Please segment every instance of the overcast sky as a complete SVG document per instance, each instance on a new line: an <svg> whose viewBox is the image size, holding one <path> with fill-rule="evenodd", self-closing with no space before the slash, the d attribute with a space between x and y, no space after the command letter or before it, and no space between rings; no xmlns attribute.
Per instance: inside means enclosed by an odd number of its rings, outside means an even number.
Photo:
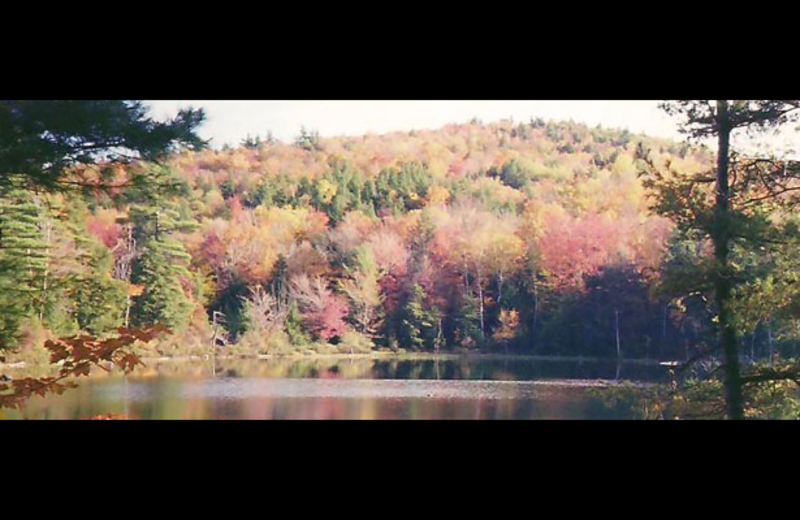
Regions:
<svg viewBox="0 0 800 520"><path fill-rule="evenodd" d="M359 135L369 132L380 133L397 130L438 128L448 123L464 123L476 116L486 123L512 117L517 121L527 121L532 117L540 117L546 120L572 120L593 126L599 124L609 128L626 128L634 132L644 132L648 135L679 138L675 122L659 110L657 101L148 101L159 118L173 115L178 109L191 106L206 108L208 121L201 130L202 137L213 139L215 148L227 144L237 144L249 134L264 136L270 129L278 139L291 142L299 133L301 126L319 131L322 136Z"/></svg>

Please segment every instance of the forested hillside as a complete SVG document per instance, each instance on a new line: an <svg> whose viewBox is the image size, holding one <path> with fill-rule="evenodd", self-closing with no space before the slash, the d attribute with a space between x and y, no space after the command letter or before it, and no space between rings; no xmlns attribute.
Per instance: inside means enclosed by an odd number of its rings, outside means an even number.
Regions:
<svg viewBox="0 0 800 520"><path fill-rule="evenodd" d="M452 124L438 130L330 138L304 130L294 143L280 143L270 136L249 138L239 148L182 152L160 166L86 167L71 173L87 190L50 194L6 188L0 200L0 342L30 353L48 337L88 332L99 336L120 326L168 325L175 333L158 347L163 354L208 351L214 337L232 353L361 352L379 348L430 351L465 349L558 355L684 358L714 338L704 295L679 299L661 282L663 268L694 264L709 254L707 242L673 238L671 222L650 212L651 201L639 177L645 158L676 173L695 174L713 167L714 156L705 149L598 127L533 120L518 122ZM774 348L771 334L752 337L752 350ZM99 180L121 189L90 189Z"/></svg>

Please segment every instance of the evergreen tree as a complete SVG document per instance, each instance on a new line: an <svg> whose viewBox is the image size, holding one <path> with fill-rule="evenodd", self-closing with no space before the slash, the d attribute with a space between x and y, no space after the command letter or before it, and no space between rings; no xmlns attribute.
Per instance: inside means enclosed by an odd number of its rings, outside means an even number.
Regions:
<svg viewBox="0 0 800 520"><path fill-rule="evenodd" d="M300 136L296 139L295 144L299 147L309 152L320 151L322 150L320 135L318 131L309 131L303 126L301 129Z"/></svg>
<svg viewBox="0 0 800 520"><path fill-rule="evenodd" d="M432 175L424 164L414 162L404 164L399 168L389 168L381 171L375 182L375 206L381 209L388 210L395 214L401 214L407 211L421 208L430 188L433 183Z"/></svg>
<svg viewBox="0 0 800 520"><path fill-rule="evenodd" d="M459 338L462 344L472 346L481 344L483 340L483 336L481 328L480 305L477 297L470 293L464 293L456 320L456 327L459 332Z"/></svg>
<svg viewBox="0 0 800 520"><path fill-rule="evenodd" d="M438 346L437 340L440 331L438 309L426 307L426 294L424 288L416 282L411 287L402 307L399 323L398 338L402 346L411 348L416 350L431 349Z"/></svg>
<svg viewBox="0 0 800 520"><path fill-rule="evenodd" d="M365 245L357 246L350 262L351 266L345 265L344 269L348 277L340 282L340 287L351 301L352 319L361 333L368 335L374 334L380 326L381 314L380 308L382 301L379 283L380 273L371 248Z"/></svg>
<svg viewBox="0 0 800 520"><path fill-rule="evenodd" d="M644 184L658 193L657 210L675 221L680 232L689 237L710 240L713 245L713 262L705 274L708 287L713 290L720 350L723 358L722 368L727 418L744 419L743 383L740 366L735 298L737 286L748 276L735 260L737 249L755 251L762 255L786 234L769 217L772 208L793 209L798 201L793 196L800 173L797 163L789 163L769 157L746 158L732 150L731 142L736 133L744 130L751 135L759 131L775 129L795 119L800 112L800 100L687 100L663 104L663 109L682 118L682 131L693 138L715 138L717 142L717 163L714 171L690 177L667 175L647 157L642 160L649 166ZM629 136L624 132L620 140L623 144Z"/></svg>
<svg viewBox="0 0 800 520"><path fill-rule="evenodd" d="M500 171L500 180L506 185L516 189L523 189L530 181L533 175L526 167L516 160L511 160L503 165Z"/></svg>
<svg viewBox="0 0 800 520"><path fill-rule="evenodd" d="M42 215L42 209L33 199L30 193L19 190L9 190L0 197L0 347L9 347L15 345L22 319L42 313L44 308L43 295L45 291L45 282L49 264L49 257L44 237L39 226Z"/></svg>
<svg viewBox="0 0 800 520"><path fill-rule="evenodd" d="M264 140L265 143L270 146L274 146L280 142L274 135L272 131L268 131L266 136Z"/></svg>
<svg viewBox="0 0 800 520"><path fill-rule="evenodd" d="M251 149L258 150L262 148L264 144L260 136L252 137L249 133L246 138L242 140L241 145L246 148Z"/></svg>
<svg viewBox="0 0 800 520"><path fill-rule="evenodd" d="M285 323L285 330L292 345L297 346L305 346L309 344L310 340L303 327L303 319L296 301L292 300L290 303Z"/></svg>
<svg viewBox="0 0 800 520"><path fill-rule="evenodd" d="M132 157L153 160L179 148L201 149L207 144L195 134L195 130L206 119L203 110L181 110L175 118L160 123L148 116L148 107L140 100L0 100L0 184L7 186L20 179L26 187L43 188L48 190L61 189L83 183L70 174L69 168L78 165L93 165L102 159L104 166L131 162Z"/></svg>
<svg viewBox="0 0 800 520"><path fill-rule="evenodd" d="M187 324L192 310L192 302L184 290L181 280L190 278L190 273L183 264L189 260L189 256L178 242L161 239L153 239L144 244L144 251L134 271L134 283L144 286L143 294L136 299L133 310L134 324L141 326L149 324L162 324L174 328L179 328Z"/></svg>
<svg viewBox="0 0 800 520"><path fill-rule="evenodd" d="M96 243L91 251L88 262L89 274L80 285L75 296L77 311L77 321L81 329L94 335L101 335L122 326L124 322L128 287L125 281L112 278L113 258L109 250Z"/></svg>
<svg viewBox="0 0 800 520"><path fill-rule="evenodd" d="M141 249L132 271L132 283L143 287L143 293L135 299L133 310L133 322L137 325L162 324L174 328L180 328L187 324L193 305L182 284L195 279L186 267L191 259L182 242L173 235L178 232L190 231L196 228L196 223L183 214L172 193L164 186L180 189L169 170L158 168L153 170L150 180L143 192L142 204L132 207L130 218L135 230L134 236ZM162 189L153 188L162 185Z"/></svg>

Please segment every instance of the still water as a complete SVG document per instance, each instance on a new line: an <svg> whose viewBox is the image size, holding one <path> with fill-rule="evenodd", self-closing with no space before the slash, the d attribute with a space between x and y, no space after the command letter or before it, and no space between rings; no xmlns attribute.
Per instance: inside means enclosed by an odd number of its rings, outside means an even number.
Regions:
<svg viewBox="0 0 800 520"><path fill-rule="evenodd" d="M656 364L499 357L441 357L236 360L149 362L147 368L130 377L110 376L82 380L80 387L61 396L31 399L23 412L5 412L6 418L49 419L81 419L108 414L134 419L201 419L224 420L255 419L628 419L637 417L637 408L633 404L606 399L602 385L619 381L646 383L665 381L666 370Z"/></svg>

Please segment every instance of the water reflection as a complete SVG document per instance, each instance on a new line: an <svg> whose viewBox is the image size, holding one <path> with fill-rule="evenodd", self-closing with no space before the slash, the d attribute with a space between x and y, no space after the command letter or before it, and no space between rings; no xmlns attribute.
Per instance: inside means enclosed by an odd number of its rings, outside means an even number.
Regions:
<svg viewBox="0 0 800 520"><path fill-rule="evenodd" d="M92 379L62 396L31 400L22 414L12 413L11 418L52 419L81 419L103 414L124 415L132 419L568 419L631 418L635 412L625 405L610 407L599 396L587 391L587 386L598 380L661 381L665 376L665 370L655 365L563 360L437 357L439 358L218 360L215 364L200 361L149 363L147 369L130 378L116 376Z"/></svg>

